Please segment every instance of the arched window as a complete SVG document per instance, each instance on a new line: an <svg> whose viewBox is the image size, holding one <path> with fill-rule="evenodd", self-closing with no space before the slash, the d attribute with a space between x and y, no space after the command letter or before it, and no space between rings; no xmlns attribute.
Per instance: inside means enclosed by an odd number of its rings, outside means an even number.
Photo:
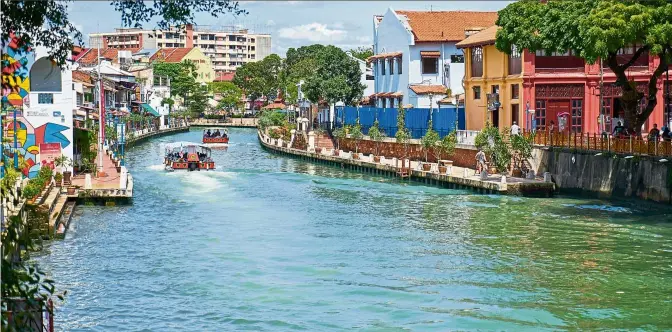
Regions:
<svg viewBox="0 0 672 332"><path fill-rule="evenodd" d="M31 92L58 92L62 91L61 72L60 68L51 61L46 56L36 61L30 69L30 84Z"/></svg>

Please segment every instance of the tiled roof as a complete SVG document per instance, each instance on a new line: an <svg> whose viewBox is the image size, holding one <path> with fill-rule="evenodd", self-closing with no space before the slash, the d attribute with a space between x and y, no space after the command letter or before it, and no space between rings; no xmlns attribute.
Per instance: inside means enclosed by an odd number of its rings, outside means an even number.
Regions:
<svg viewBox="0 0 672 332"><path fill-rule="evenodd" d="M234 75L235 77L235 72L216 72L214 81L220 82L224 81L229 82L233 81Z"/></svg>
<svg viewBox="0 0 672 332"><path fill-rule="evenodd" d="M150 61L154 61L159 60L170 63L181 62L182 60L193 48L160 48L150 59Z"/></svg>
<svg viewBox="0 0 672 332"><path fill-rule="evenodd" d="M76 71L72 71L72 76L73 80L84 83L93 84L93 81L89 73L83 71L75 70Z"/></svg>
<svg viewBox="0 0 672 332"><path fill-rule="evenodd" d="M437 94L444 94L445 96L447 88L445 86L441 85L410 85L410 89L417 94L430 94L428 93Z"/></svg>
<svg viewBox="0 0 672 332"><path fill-rule="evenodd" d="M396 11L397 14L406 16L415 38L416 42L458 41L465 39L465 29L476 27L489 27L495 24L498 16L497 12L454 11L434 11L430 12L424 11Z"/></svg>
<svg viewBox="0 0 672 332"><path fill-rule="evenodd" d="M366 61L370 62L377 59L386 58L402 57L402 52L392 52L390 53L382 53L375 55L372 56L366 59L368 60Z"/></svg>
<svg viewBox="0 0 672 332"><path fill-rule="evenodd" d="M423 57L440 57L441 54L440 51L421 51L420 54Z"/></svg>
<svg viewBox="0 0 672 332"><path fill-rule="evenodd" d="M494 44L496 38L496 34L499 28L495 25L492 26L470 36L455 45L459 48L462 48L485 45Z"/></svg>
<svg viewBox="0 0 672 332"><path fill-rule="evenodd" d="M80 55L76 61L81 64L86 65L92 65L97 63L98 59L98 49L90 49L85 51L83 55ZM111 59L113 63L118 61L118 53L120 49L107 48L105 49L101 49L100 53L103 58ZM131 51L131 53L136 52L139 48L134 48L132 49L126 49L121 51Z"/></svg>
<svg viewBox="0 0 672 332"><path fill-rule="evenodd" d="M272 103L268 105L263 107L263 109L284 109L287 107L282 103Z"/></svg>

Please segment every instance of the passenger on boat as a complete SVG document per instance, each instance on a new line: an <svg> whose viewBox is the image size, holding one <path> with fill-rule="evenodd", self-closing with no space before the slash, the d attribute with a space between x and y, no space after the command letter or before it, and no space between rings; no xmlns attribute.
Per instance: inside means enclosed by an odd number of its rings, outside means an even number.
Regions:
<svg viewBox="0 0 672 332"><path fill-rule="evenodd" d="M211 137L211 132L209 128L205 134L205 137Z"/></svg>
<svg viewBox="0 0 672 332"><path fill-rule="evenodd" d="M217 129L214 133L213 137L220 137L220 135L221 135L219 130Z"/></svg>

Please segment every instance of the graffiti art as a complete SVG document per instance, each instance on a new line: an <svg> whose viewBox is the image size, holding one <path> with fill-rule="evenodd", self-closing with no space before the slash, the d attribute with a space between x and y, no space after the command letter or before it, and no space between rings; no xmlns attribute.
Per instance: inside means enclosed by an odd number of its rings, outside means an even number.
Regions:
<svg viewBox="0 0 672 332"><path fill-rule="evenodd" d="M24 105L29 105L29 100L30 82L29 75L30 69L35 60L35 55L31 47L23 43L12 33L10 39L5 48L1 58L2 70L2 103L5 108L9 106L20 107Z"/></svg>

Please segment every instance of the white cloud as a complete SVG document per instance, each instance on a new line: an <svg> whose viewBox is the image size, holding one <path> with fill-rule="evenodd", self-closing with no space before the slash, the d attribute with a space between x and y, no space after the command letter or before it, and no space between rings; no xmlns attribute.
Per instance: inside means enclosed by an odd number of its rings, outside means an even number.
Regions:
<svg viewBox="0 0 672 332"><path fill-rule="evenodd" d="M308 24L293 27L283 28L278 31L278 36L281 38L299 40L306 40L317 43L333 43L343 41L347 35L347 31L340 29L331 29L325 24L315 22Z"/></svg>
<svg viewBox="0 0 672 332"><path fill-rule="evenodd" d="M299 1L286 1L286 3L290 5L294 5L299 3Z"/></svg>
<svg viewBox="0 0 672 332"><path fill-rule="evenodd" d="M273 20L269 20L266 22L266 26L273 26L277 24L273 21Z"/></svg>

